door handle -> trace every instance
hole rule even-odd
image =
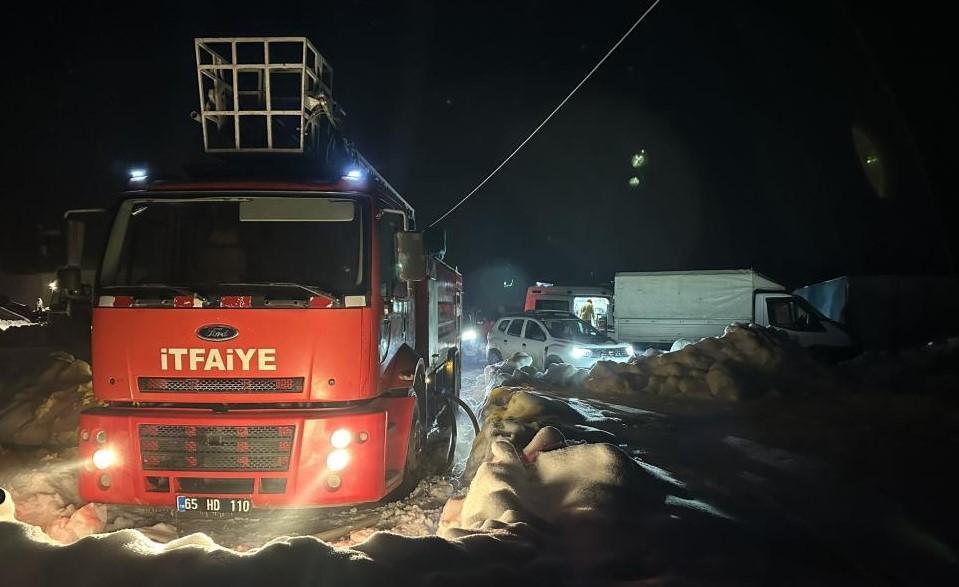
[[[522,347],[526,348],[525,347],[527,346],[526,343],[522,343]]]

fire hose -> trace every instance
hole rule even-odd
[[[449,393],[445,393],[440,396],[447,400],[447,408],[451,418],[450,427],[450,441],[448,450],[445,461],[445,468],[449,469],[452,465],[455,458],[455,454],[457,443],[457,433],[456,410],[457,406],[461,408],[469,418],[476,436],[479,435],[480,428],[478,420],[471,407],[463,400],[457,396]]]

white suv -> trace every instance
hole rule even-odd
[[[554,363],[567,363],[580,368],[588,368],[599,360],[624,362],[634,355],[632,345],[615,341],[584,321],[571,314],[560,312],[529,312],[521,314],[510,315],[500,318],[489,333],[487,341],[487,363],[492,364],[509,358],[518,352],[524,352],[532,356],[534,368],[544,370]]]

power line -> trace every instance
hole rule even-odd
[[[659,4],[660,0],[654,0],[647,10],[643,13],[586,75],[546,117],[494,170],[444,214],[432,222],[430,226],[434,226],[443,220],[464,203],[484,185],[518,153],[536,134],[572,97],[626,39],[651,12]]]

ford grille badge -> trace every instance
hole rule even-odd
[[[238,330],[232,326],[220,324],[210,324],[199,327],[196,332],[196,336],[203,340],[214,342],[228,341],[238,336]]]

